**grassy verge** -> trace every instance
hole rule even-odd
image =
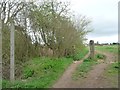
[[[89,49],[88,48],[84,48],[83,50],[79,52],[75,55],[74,54],[73,60],[76,61],[80,60],[81,59],[88,53]]]
[[[66,57],[60,58],[51,58],[45,57],[41,57],[39,58],[35,58],[25,63],[23,69],[23,75],[22,75],[20,80],[17,80],[13,83],[15,84],[11,84],[8,80],[3,80],[3,88],[48,88],[52,86],[59,78],[63,73],[68,66],[73,62],[73,58],[64,58]],[[87,54],[88,50],[86,48],[85,51],[81,51],[78,56],[77,59],[81,59],[82,58]]]
[[[118,66],[118,62],[114,62],[110,64],[105,71],[103,75],[103,76],[106,80],[107,81],[111,83],[109,83],[111,87],[116,88],[118,87],[118,69],[120,73],[120,62]],[[108,52],[112,53],[116,55],[118,55],[119,52],[120,54],[120,45],[118,48],[118,45],[108,45],[106,46],[96,46],[96,49],[104,52]],[[117,61],[117,60],[116,59],[116,61]]]
[[[23,73],[22,80],[20,81],[16,81],[14,82],[16,83],[12,84],[7,81],[3,81],[3,86],[4,88],[8,87],[17,88],[46,88],[50,86],[54,83],[54,81],[58,79],[58,78],[64,71],[72,62],[72,59],[70,58],[66,58],[52,59],[44,57],[40,58],[34,58],[33,60],[29,61],[26,63],[25,64],[23,69]]]
[[[78,80],[80,78],[85,78],[87,73],[91,70],[94,65],[99,63],[98,60],[101,59],[105,59],[105,56],[101,54],[96,54],[94,60],[89,58],[85,59],[82,64],[80,64],[77,68],[76,72],[74,73],[73,74],[73,78],[74,80]]]
[[[113,62],[115,63],[110,64],[105,71],[104,76],[107,80],[109,82],[111,82],[111,87],[117,88],[118,86],[118,70],[120,73],[120,68],[118,64],[118,62]],[[119,62],[119,64],[120,64],[120,63]]]

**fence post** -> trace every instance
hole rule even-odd
[[[1,13],[1,7],[0,9],[0,90],[2,89],[2,26]]]
[[[93,59],[94,57],[94,40],[90,40],[89,44],[90,48],[90,58]]]
[[[14,33],[15,31],[14,22],[11,18],[11,22],[10,33],[10,81],[13,82],[14,82],[15,76],[15,72],[14,72],[15,70],[14,61],[15,63],[14,58],[14,48],[15,50],[14,46],[14,42],[15,44],[14,39]]]

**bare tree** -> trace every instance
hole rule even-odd
[[[68,4],[63,4],[62,2],[58,2],[53,0],[48,0],[50,1],[43,0],[43,3],[39,5],[41,6],[36,6],[36,8],[35,9],[31,11],[30,15],[30,19],[32,23],[31,24],[32,27],[31,27],[35,32],[39,33],[38,36],[43,42],[47,47],[52,49],[54,54],[57,54],[57,56],[63,56],[65,50],[70,52],[71,54],[73,50],[72,48],[73,46],[78,47],[79,47],[84,44],[83,43],[85,34],[87,34],[88,30],[87,27],[89,24],[90,23],[89,20],[84,17],[80,18],[79,21],[80,22],[75,23],[73,22],[68,14],[69,12]]]

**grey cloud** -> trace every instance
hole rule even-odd
[[[94,26],[94,28],[93,32],[89,33],[89,36],[96,37],[110,36],[112,36],[118,34],[118,30],[117,23],[115,22],[109,22],[106,21],[102,22],[96,23],[92,26]]]

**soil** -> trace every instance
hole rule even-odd
[[[85,78],[81,78],[78,80],[74,80],[72,79],[73,71],[74,73],[78,65],[82,63],[84,59],[88,57],[89,55],[88,53],[82,60],[78,61],[74,61],[63,74],[60,78],[53,86],[53,88],[112,88],[112,82],[110,82],[105,78],[103,74],[105,71],[108,65],[109,65],[116,60],[117,60],[116,57],[116,55],[111,54],[113,53],[109,53],[103,52],[105,53],[98,51],[96,51],[96,53],[100,53],[105,55],[106,56],[106,60],[94,66],[93,65],[93,69],[89,71]]]

